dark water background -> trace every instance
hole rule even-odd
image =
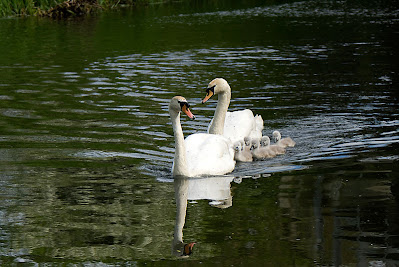
[[[160,4],[137,9],[103,13],[89,18],[61,21],[33,18],[1,18],[0,26],[0,264],[5,265],[65,264],[98,265],[137,265],[266,266],[294,266],[325,265],[394,266],[399,264],[399,143],[398,58],[399,7],[396,1],[255,1],[214,1]],[[276,129],[296,140],[297,146],[284,155],[271,160],[237,164],[232,175],[174,182],[170,174],[174,148],[173,135],[167,109],[170,98],[179,94],[187,97],[197,118],[194,122],[183,119],[183,133],[205,132],[217,102],[200,105],[208,82],[216,77],[224,77],[232,87],[231,111],[249,107],[265,119],[264,135],[269,135]],[[192,256],[182,259],[172,254],[177,198],[182,195],[176,188],[188,190],[187,216],[184,228],[184,242],[196,242]]]

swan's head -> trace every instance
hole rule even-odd
[[[277,142],[281,139],[281,135],[279,131],[274,131],[273,134],[273,139],[276,143]]]
[[[195,119],[195,117],[191,112],[189,108],[190,106],[186,99],[184,97],[180,96],[176,96],[172,98],[169,105],[169,110],[178,113],[182,111],[183,112],[191,119]]]
[[[178,242],[180,243],[175,244],[172,250],[173,254],[179,257],[185,258],[190,256],[193,252],[193,248],[196,243],[194,242],[189,243],[185,244],[182,242]]]
[[[263,136],[261,139],[261,146],[266,147],[269,145],[270,145],[270,138],[267,136]]]
[[[202,103],[204,103],[210,99],[213,95],[231,91],[230,87],[226,80],[222,78],[216,78],[210,82],[206,90],[206,95],[204,99],[203,98]]]
[[[255,138],[251,140],[251,150],[253,150],[259,147],[259,143],[260,143],[259,139]]]
[[[190,242],[192,243],[185,244],[183,248],[183,256],[188,256],[192,254],[194,245],[197,243],[193,242]]]
[[[244,140],[244,142],[246,146],[250,146],[251,144],[251,138],[249,137],[245,137]]]

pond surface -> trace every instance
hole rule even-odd
[[[207,1],[203,4],[173,3],[105,13],[82,19],[60,21],[32,18],[0,18],[0,264],[5,265],[27,264],[125,265],[129,266],[186,264],[206,266],[293,266],[326,265],[393,266],[399,264],[399,140],[398,61],[399,6],[395,1],[378,4],[373,1],[316,1],[267,3],[255,1]],[[224,77],[232,87],[230,110],[249,108],[263,117],[265,126],[262,134],[271,136],[273,129],[293,138],[298,144],[285,154],[269,160],[237,164],[234,173],[220,177],[173,179],[170,173],[174,150],[173,134],[168,112],[168,103],[175,94],[187,97],[197,120],[182,119],[184,133],[205,132],[216,107],[215,99],[200,105],[208,83],[215,77]],[[196,242],[192,256],[182,257],[177,244],[180,238],[186,243]]]

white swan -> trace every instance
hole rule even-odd
[[[296,142],[289,137],[288,137],[281,139],[281,133],[278,131],[274,131],[273,134],[273,138],[276,144],[277,145],[284,148],[287,147],[294,147],[296,143],[294,143]]]
[[[203,104],[214,95],[218,95],[218,101],[214,116],[208,128],[208,133],[222,135],[230,139],[234,143],[239,140],[243,140],[245,137],[258,138],[262,138],[263,122],[262,116],[258,115],[254,116],[252,111],[249,109],[231,112],[227,111],[230,103],[231,95],[231,88],[225,79],[221,78],[216,78],[210,82],[206,91],[207,95],[202,101]]]
[[[234,153],[232,146],[229,140],[223,136],[211,134],[199,133],[190,135],[184,141],[184,137],[180,121],[180,112],[183,111],[189,118],[193,119],[195,118],[189,109],[189,105],[185,98],[181,96],[176,96],[171,99],[169,106],[169,112],[173,127],[175,143],[175,154],[172,169],[173,176],[186,176],[190,177],[206,175],[222,175],[233,171],[235,166]]]

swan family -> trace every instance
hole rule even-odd
[[[175,151],[172,169],[172,176],[181,176],[192,177],[208,175],[221,175],[232,172],[235,167],[236,161],[247,162],[269,158],[285,153],[285,148],[295,146],[295,142],[289,137],[282,139],[279,131],[273,131],[273,140],[275,140],[275,144],[271,145],[269,136],[262,136],[263,127],[263,118],[259,115],[254,115],[250,109],[228,112],[231,96],[231,88],[225,79],[221,78],[216,78],[210,82],[206,90],[206,95],[202,102],[203,103],[207,102],[212,96],[217,95],[218,101],[213,119],[211,121],[207,133],[196,133],[184,138],[183,132],[180,120],[180,116],[182,112],[187,115],[191,120],[196,118],[189,109],[190,105],[184,97],[180,96],[176,96],[172,98],[169,104],[169,113],[171,120],[174,134],[175,146]]]

